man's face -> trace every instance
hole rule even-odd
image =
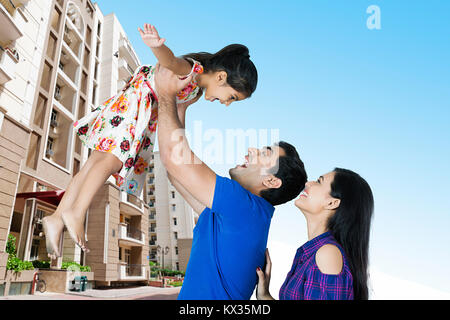
[[[250,148],[248,149],[248,153],[243,164],[229,170],[229,172],[232,179],[240,183],[246,189],[262,187],[265,179],[274,178],[274,174],[276,174],[278,170],[278,161],[280,156],[286,156],[284,149],[277,146],[272,146],[270,147],[265,147],[260,149]]]

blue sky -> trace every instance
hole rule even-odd
[[[249,47],[251,57],[258,69],[259,81],[257,90],[250,100],[232,104],[229,108],[202,100],[190,108],[187,118],[187,129],[196,121],[201,119],[204,129],[280,129],[280,138],[295,145],[304,161],[310,178],[314,179],[336,167],[343,167],[356,171],[370,183],[375,196],[375,214],[372,227],[370,265],[387,274],[449,292],[450,249],[450,211],[448,203],[450,172],[450,40],[450,1],[363,1],[236,1],[139,1],[99,0],[99,5],[104,14],[115,12],[143,63],[152,65],[156,61],[151,52],[140,40],[137,28],[147,22],[155,25],[176,55],[201,51],[214,52],[231,43],[242,43]],[[277,208],[273,221],[269,240],[296,248],[306,242],[306,225],[303,215],[290,203]],[[365,24],[369,16],[365,10],[371,5],[377,5],[381,11],[381,30],[369,30]],[[210,165],[220,174],[227,175],[227,165]],[[284,263],[289,268],[295,251]]]

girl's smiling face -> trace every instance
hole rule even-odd
[[[227,77],[227,73],[224,71],[218,71],[213,73],[202,74],[199,80],[199,85],[204,89],[205,95],[205,99],[212,102],[218,100],[221,104],[225,104],[227,106],[236,101],[240,101],[246,99],[244,95],[231,87],[226,81]]]

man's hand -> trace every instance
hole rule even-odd
[[[181,80],[178,76],[168,69],[164,67],[157,63],[156,67],[155,76],[155,83],[156,89],[158,96],[163,98],[170,99],[174,99],[177,93],[187,86],[192,80],[193,75],[191,75],[185,79]]]
[[[177,104],[177,108],[178,116],[183,128],[185,128],[185,124],[186,114],[187,108],[192,104],[198,101],[202,95],[202,93],[204,92],[200,91],[199,92],[195,98],[187,102]]]

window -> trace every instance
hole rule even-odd
[[[172,199],[175,199],[175,192],[173,191],[171,192],[172,196]]]
[[[54,139],[50,137],[48,139],[46,154],[47,157],[49,158],[53,157],[54,153],[53,146],[54,148]]]
[[[176,232],[174,232],[174,236],[177,241],[178,238],[178,233]]]
[[[177,224],[177,218],[173,218],[173,222],[176,227]]]
[[[178,255],[179,254],[178,251],[178,247],[175,247],[175,254]]]
[[[129,265],[130,263],[131,249],[124,249],[124,256],[125,260],[124,261]]]
[[[55,128],[56,127],[58,126],[57,119],[58,119],[58,115],[57,111],[53,109],[51,113],[51,116],[50,125]]]
[[[180,270],[179,267],[179,262],[176,262],[176,270],[179,271]]]
[[[175,212],[176,210],[176,205],[174,204],[172,204],[172,211]]]
[[[58,85],[56,85],[55,88],[54,98],[58,101],[62,100],[61,99],[61,87]]]
[[[30,256],[30,260],[33,261],[38,259],[39,248],[40,244],[40,240],[38,239],[33,239],[32,244],[32,246]]]

